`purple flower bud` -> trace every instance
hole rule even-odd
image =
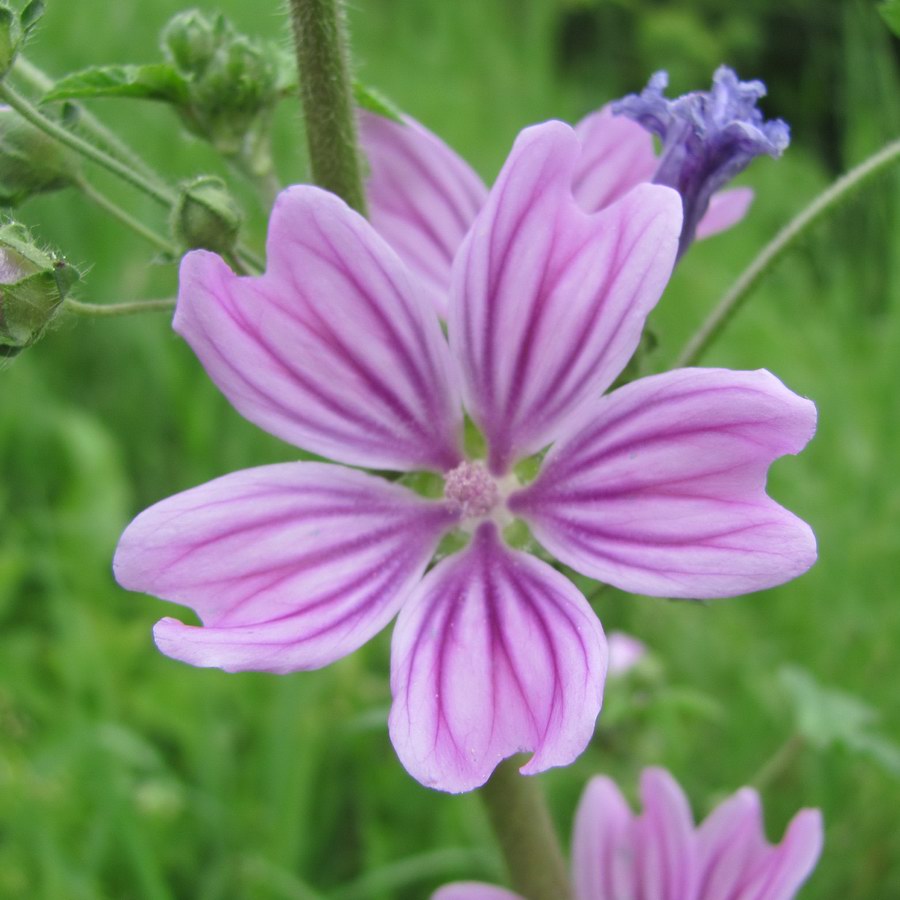
[[[722,66],[714,73],[712,90],[691,92],[671,101],[663,95],[669,79],[665,71],[656,72],[640,95],[632,94],[613,104],[613,113],[627,116],[661,139],[664,146],[653,182],[675,188],[681,194],[684,211],[684,222],[679,245],[679,256],[683,254],[693,239],[699,222],[708,207],[712,194],[743,170],[755,156],[764,154],[778,158],[790,142],[789,126],[780,119],[766,121],[755,104],[767,91],[759,80],[741,82],[732,69]]]

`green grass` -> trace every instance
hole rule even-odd
[[[411,900],[452,878],[502,879],[501,866],[477,798],[432,794],[405,775],[387,740],[389,634],[329,670],[284,677],[193,670],[158,655],[149,632],[168,605],[118,589],[109,570],[116,539],[131,516],[157,499],[237,468],[293,458],[296,452],[245,423],[222,399],[162,315],[125,320],[63,323],[0,374],[0,898],[28,900]],[[818,228],[767,278],[705,362],[771,370],[820,407],[820,433],[803,455],[778,462],[770,482],[773,495],[815,525],[821,561],[798,582],[755,597],[697,605],[604,593],[596,607],[607,628],[626,628],[652,646],[656,671],[637,681],[611,684],[595,741],[575,766],[542,776],[565,837],[583,782],[597,772],[613,773],[632,797],[641,766],[666,764],[688,790],[698,815],[752,777],[793,733],[790,705],[776,673],[786,663],[804,666],[823,683],[856,694],[881,713],[883,734],[900,741],[900,696],[896,688],[900,626],[900,309],[898,180],[887,176]],[[627,5],[384,1],[354,5],[352,20],[361,75],[454,144],[490,181],[520,126],[547,117],[574,119],[663,65],[705,83],[708,60],[737,54],[748,77],[769,58],[763,17],[748,47],[715,26],[703,4],[690,11],[683,42],[662,38],[646,7]],[[860,110],[880,90],[882,117],[860,116],[825,149],[819,131],[800,131],[783,162],[762,161],[743,179],[757,188],[758,202],[742,227],[689,251],[652,321],[662,344],[652,364],[663,367],[758,248],[827,181],[826,162],[854,163],[897,128],[898,79],[890,49],[862,6],[851,5],[827,42],[817,36],[817,53],[832,52],[842,110]],[[770,835],[776,837],[799,806],[822,806],[827,828],[825,856],[802,897],[880,900],[900,895],[900,833],[896,826],[897,778],[870,757],[835,747],[804,753],[763,792]],[[106,301],[170,295],[176,285],[173,266],[153,264],[145,246],[73,195],[32,200],[19,216],[90,271],[81,298]],[[55,75],[91,64],[151,60],[158,29],[180,5],[168,0],[139,5],[82,1],[51,5],[30,55]],[[173,177],[221,168],[206,148],[179,133],[166,109],[111,101],[93,106]],[[586,50],[572,66],[560,58],[565,10],[595,10],[605,27],[621,26],[622,48],[603,30],[595,68]],[[288,103],[277,120],[279,168],[284,181],[304,173],[297,113]],[[223,5],[245,30],[274,37],[286,28],[275,2],[270,17],[234,0]],[[161,224],[159,211],[102,177],[123,203]],[[872,83],[843,60],[876,59]],[[793,14],[813,24],[818,7],[793,4]],[[772,107],[783,114],[774,85],[787,76],[772,68]]]

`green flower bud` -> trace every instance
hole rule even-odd
[[[16,206],[34,194],[56,191],[71,185],[77,180],[78,165],[76,159],[65,147],[25,120],[10,107],[0,105],[0,205]]]
[[[0,357],[11,357],[28,347],[38,339],[59,311],[66,295],[72,286],[80,277],[79,273],[61,257],[38,247],[25,227],[15,222],[8,222],[0,227]]]
[[[234,249],[243,218],[241,209],[229,192],[221,179],[213,176],[200,176],[181,185],[178,200],[174,208],[171,222],[173,234],[180,247],[187,249],[201,248],[227,255]]]
[[[196,77],[202,75],[223,39],[230,36],[231,30],[227,22],[221,14],[211,17],[196,9],[190,9],[182,12],[173,17],[165,27],[161,36],[162,49],[167,58],[184,74]]]

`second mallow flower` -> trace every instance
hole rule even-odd
[[[743,788],[720,804],[696,828],[685,793],[666,770],[650,767],[641,774],[642,815],[633,814],[616,784],[605,776],[593,778],[586,787],[575,818],[572,846],[572,882],[575,900],[791,900],[812,872],[821,853],[823,838],[822,814],[816,809],[802,809],[792,820],[781,842],[773,846],[766,841],[760,799],[755,789]],[[523,900],[519,895],[484,883],[457,883],[439,889],[431,900]]]
[[[335,196],[311,186],[292,187],[279,196],[270,221],[265,275],[238,278],[216,254],[198,250],[184,257],[174,328],[189,341],[211,377],[242,415],[281,438],[344,465],[299,461],[236,472],[160,502],[137,517],[121,538],[113,567],[121,585],[194,608],[202,628],[164,617],[154,629],[160,650],[193,665],[284,673],[323,666],[355,650],[400,613],[393,635],[391,738],[403,764],[421,783],[455,793],[480,786],[504,757],[533,750],[524,774],[572,762],[590,740],[601,703],[608,654],[600,622],[575,586],[545,561],[511,547],[503,535],[516,518],[523,519],[546,549],[578,571],[633,592],[699,598],[741,594],[781,583],[805,571],[816,558],[810,527],[765,495],[766,472],[774,458],[801,450],[815,429],[815,407],[765,372],[688,369],[644,379],[601,397],[629,360],[673,267],[682,218],[679,194],[667,187],[643,184],[597,214],[583,213],[571,195],[572,174],[583,148],[576,132],[552,121],[523,131],[456,258],[446,335],[421,285],[373,228]],[[394,481],[350,467],[443,475],[443,497],[429,499]],[[464,408],[486,441],[485,459],[468,459],[463,448]],[[444,536],[457,530],[470,538],[464,548],[428,568]],[[520,484],[515,465],[550,446],[536,479]]]

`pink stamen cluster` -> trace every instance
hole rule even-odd
[[[483,464],[465,460],[445,475],[444,496],[450,508],[455,512],[460,513],[463,519],[480,518],[488,516],[500,502],[500,493],[496,483]]]

